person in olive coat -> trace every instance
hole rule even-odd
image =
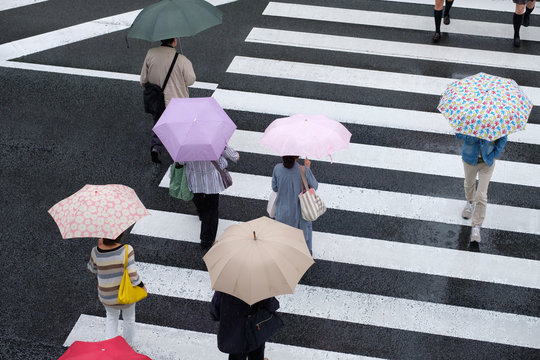
[[[265,343],[256,349],[246,349],[245,321],[249,315],[255,313],[257,308],[265,308],[271,312],[275,312],[279,307],[279,303],[277,299],[273,297],[259,301],[251,306],[239,299],[231,295],[216,291],[212,299],[210,312],[214,320],[219,322],[219,328],[217,337],[218,345],[218,349],[222,352],[229,354],[229,360],[263,360]]]

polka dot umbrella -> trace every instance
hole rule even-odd
[[[64,239],[85,237],[114,239],[141,218],[150,214],[144,206],[132,188],[123,185],[111,184],[109,185],[86,185],[74,194],[62,200],[49,209],[49,213],[55,221]]]

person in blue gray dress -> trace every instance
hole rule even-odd
[[[504,148],[507,141],[507,135],[494,141],[489,141],[457,133],[456,138],[464,141],[462,149],[462,158],[465,178],[464,183],[465,194],[467,202],[462,212],[462,218],[467,219],[472,218],[471,242],[481,242],[480,230],[485,216],[488,197],[487,196],[489,183],[492,176],[496,161],[500,156]],[[478,183],[476,186],[476,180],[478,176]]]
[[[312,254],[312,222],[304,220],[301,215],[301,211],[300,202],[298,196],[301,192],[302,188],[302,181],[300,171],[300,166],[297,161],[298,156],[282,156],[282,163],[276,165],[273,170],[272,181],[272,188],[277,194],[275,203],[276,213],[275,219],[278,221],[302,230],[305,238],[308,249]],[[304,160],[305,168],[305,174],[309,187],[317,190],[318,183],[310,169],[311,162],[307,158]]]

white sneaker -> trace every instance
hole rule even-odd
[[[474,210],[474,204],[471,202],[467,201],[465,206],[462,212],[462,217],[465,219],[470,219]]]
[[[471,232],[470,241],[479,243],[481,242],[480,227],[481,226],[473,226]]]

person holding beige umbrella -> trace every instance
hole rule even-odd
[[[212,300],[211,313],[215,320],[221,321],[218,333],[218,348],[222,351],[230,354],[229,359],[264,359],[264,343],[282,324],[275,312],[279,307],[279,303],[273,296],[292,293],[303,275],[314,262],[306,244],[301,230],[266,217],[262,217],[244,223],[233,225],[226,229],[203,258],[208,269],[212,287],[216,292]],[[258,319],[260,331],[253,331],[254,319]]]

